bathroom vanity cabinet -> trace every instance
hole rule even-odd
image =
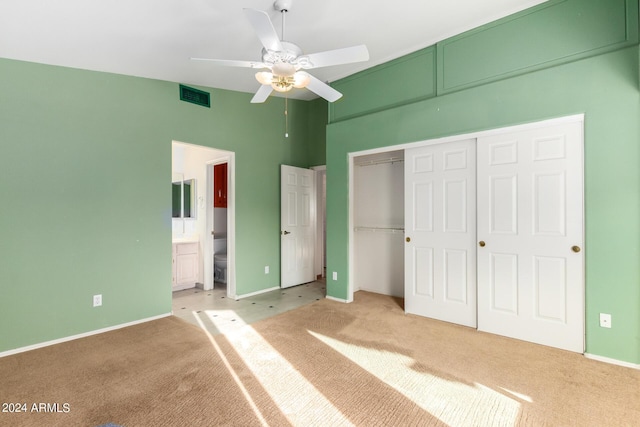
[[[198,268],[199,262],[199,246],[198,242],[173,243],[173,259],[172,263],[173,269],[173,278],[172,282],[174,291],[195,287],[199,274]]]

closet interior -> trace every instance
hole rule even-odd
[[[359,156],[354,158],[353,186],[354,190],[354,278],[355,290],[362,290],[399,297],[404,297],[404,150]]]

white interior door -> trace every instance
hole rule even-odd
[[[584,351],[584,276],[583,215],[582,123],[570,123],[488,137],[480,138],[477,145],[478,167],[478,325],[480,330],[577,352]]]
[[[315,171],[290,166],[282,165],[281,170],[281,287],[284,288],[314,281],[314,257],[316,225],[316,196]]]
[[[476,255],[475,240],[476,236],[475,151],[475,140],[467,140],[405,150],[405,233],[407,242],[405,246],[405,312],[474,327],[476,326]]]

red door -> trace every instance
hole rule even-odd
[[[214,207],[227,208],[227,164],[223,163],[214,166]]]

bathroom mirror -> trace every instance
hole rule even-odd
[[[188,180],[183,180],[183,218],[195,218],[195,211],[196,213],[195,204],[196,197],[195,192],[195,179]]]
[[[181,174],[174,174],[172,182],[172,218],[195,218],[195,202],[196,198],[195,187],[195,179],[183,180]]]

